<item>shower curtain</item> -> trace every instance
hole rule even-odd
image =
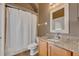
[[[29,50],[27,49],[28,47],[28,45],[33,43],[34,41],[35,43],[36,33],[36,19],[37,21],[36,15],[32,14],[29,12],[16,9],[7,7],[7,33],[6,38],[7,36],[6,41],[6,45],[5,49],[6,47],[5,55],[14,55],[19,53],[25,50]]]

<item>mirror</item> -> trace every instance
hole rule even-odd
[[[63,4],[58,7],[53,8],[50,12],[50,32],[59,33],[69,33],[69,11],[68,7],[69,9],[68,4]]]

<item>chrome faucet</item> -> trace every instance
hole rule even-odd
[[[60,33],[56,33],[55,38],[56,39],[60,39],[61,38]]]

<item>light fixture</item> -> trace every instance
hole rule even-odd
[[[38,24],[39,27],[41,24]]]
[[[47,25],[47,22],[45,22],[45,25]]]

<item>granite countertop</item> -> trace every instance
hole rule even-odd
[[[71,39],[66,39],[62,38],[64,39],[60,39],[57,41],[52,41],[52,39],[50,40],[48,40],[48,38],[44,36],[45,37],[38,37],[43,39],[47,40],[46,41],[51,43],[60,47],[68,50],[74,52],[79,52],[79,39],[75,39],[69,40]]]

